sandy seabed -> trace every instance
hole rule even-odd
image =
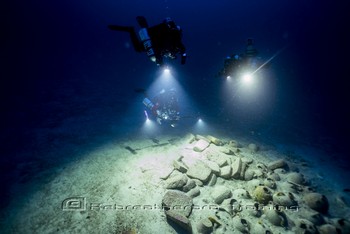
[[[222,146],[211,143],[201,151],[194,151],[193,148],[203,136],[187,134],[186,136],[164,136],[156,138],[143,138],[112,142],[94,149],[82,157],[62,167],[46,173],[54,174],[42,181],[28,182],[32,192],[11,204],[11,210],[7,211],[4,221],[3,233],[190,233],[199,233],[201,223],[209,218],[207,233],[259,233],[269,231],[273,233],[307,233],[302,230],[320,232],[322,225],[328,224],[348,234],[350,213],[348,193],[342,190],[347,186],[339,182],[334,184],[334,178],[341,175],[328,162],[303,155],[281,153],[273,147],[256,143],[252,145],[247,139],[229,139],[225,137],[214,136],[221,140]],[[211,176],[217,174],[214,182],[212,177],[202,182],[186,172],[192,166],[191,162],[205,159],[218,152],[226,159],[231,161],[227,164],[218,165],[220,169],[233,163],[234,159],[241,158],[246,165],[246,171],[250,170],[252,177],[234,179],[212,169]],[[259,213],[243,207],[252,207],[257,202],[255,190],[257,186],[266,186],[272,195],[279,192],[292,193],[295,208],[283,209],[280,221],[274,223],[275,218],[263,210]],[[163,199],[168,190],[175,190],[188,195],[193,201],[191,214],[184,218],[189,221],[189,225],[177,222],[168,222],[166,210],[162,205]],[[325,214],[311,209],[305,201],[304,196],[310,192],[320,193],[328,199],[329,209]],[[231,191],[218,200],[236,201],[242,209],[220,209],[214,193],[223,187]],[[195,180],[198,194],[183,191],[184,184],[169,185],[169,180],[180,175],[185,175],[186,181]],[[300,173],[305,180],[303,184],[292,186],[288,182],[290,173]],[[281,159],[288,163],[288,169],[278,168],[271,171],[268,165]],[[281,178],[274,181],[275,187],[265,181],[273,171]],[[185,166],[185,171],[174,167],[174,160]],[[309,219],[316,214],[320,217],[316,220]],[[235,145],[230,148],[229,143],[234,140]],[[219,149],[233,149],[225,153]],[[241,192],[246,191],[246,196]],[[306,224],[303,220],[309,220]]]

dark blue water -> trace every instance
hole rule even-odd
[[[287,144],[312,146],[321,149],[348,167],[349,116],[348,65],[349,38],[346,25],[348,21],[344,6],[339,3],[327,3],[323,1],[192,1],[177,0],[149,1],[128,1],[56,1],[12,1],[1,7],[1,97],[1,160],[2,208],[6,206],[14,195],[13,186],[34,179],[37,172],[68,163],[72,157],[79,157],[94,146],[119,137],[132,137],[144,122],[142,98],[133,92],[136,87],[149,88],[160,72],[157,67],[148,60],[145,54],[138,54],[130,47],[128,35],[107,30],[107,24],[116,24],[137,26],[136,15],[144,15],[151,25],[159,24],[168,15],[183,28],[183,41],[187,49],[188,57],[187,64],[182,66],[178,60],[169,62],[174,71],[174,75],[193,106],[183,102],[185,115],[199,115],[230,133],[238,133],[273,144]],[[228,55],[242,52],[247,37],[252,37],[262,59],[267,60],[283,49],[271,62],[271,66],[266,71],[270,77],[262,88],[261,94],[246,103],[238,98],[230,99],[222,94],[223,81],[213,77],[223,66],[223,59]],[[80,153],[67,155],[62,148],[72,149],[79,147]],[[189,127],[193,120],[183,120],[183,126]],[[25,166],[27,162],[36,162],[34,167]],[[171,133],[172,129],[168,128],[162,133]]]

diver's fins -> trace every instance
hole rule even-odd
[[[145,91],[145,89],[141,88],[136,88],[134,91],[138,93],[144,93]]]
[[[110,30],[119,31],[130,32],[134,31],[134,27],[130,26],[126,26],[112,25],[108,25],[108,27]]]
[[[136,88],[134,91],[137,93],[141,93],[142,94],[146,97],[148,97],[148,96],[145,89],[141,88]]]
[[[141,28],[147,28],[149,27],[146,19],[144,16],[137,16],[136,19]]]

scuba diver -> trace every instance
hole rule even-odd
[[[148,110],[156,120],[159,125],[162,125],[163,123],[168,124],[172,127],[175,127],[180,119],[180,114],[178,102],[177,94],[175,89],[171,89],[167,90],[162,89],[154,98],[150,99],[144,89],[136,89],[135,91],[144,95],[143,103],[147,108],[144,113],[148,119]]]
[[[257,61],[258,59],[257,54],[258,56],[258,51],[253,44],[253,39],[249,38],[248,37],[246,44],[246,46],[245,51],[242,57],[243,57],[243,62],[244,66],[248,66],[252,69],[256,69],[257,67],[258,62]]]
[[[253,39],[249,38],[248,37],[246,44],[245,52],[241,54],[234,54],[230,56],[227,56],[224,61],[224,66],[219,72],[216,76],[219,77],[223,77],[225,78],[230,77],[238,71],[242,70],[243,69],[257,69],[258,62],[257,61],[258,59],[257,54],[258,56],[258,51],[254,46]]]
[[[149,27],[145,17],[141,16],[137,16],[136,19],[141,28],[138,33],[138,37],[133,26],[107,25],[110,30],[129,32],[130,36],[135,51],[140,52],[145,52],[152,62],[155,62],[158,66],[163,64],[163,58],[176,59],[178,54],[182,55],[181,56],[181,64],[185,64],[187,55],[185,47],[182,42],[182,30],[172,19],[168,17],[164,19],[162,23]]]

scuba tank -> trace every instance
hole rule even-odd
[[[245,56],[248,57],[253,57],[257,56],[258,52],[256,48],[254,47],[253,43],[253,39],[249,38],[248,40],[247,38],[247,42],[245,52]]]
[[[150,61],[156,62],[156,58],[155,54],[151,40],[151,39],[148,33],[147,28],[141,28],[139,32],[139,35],[142,43],[146,51],[147,56],[152,60]]]
[[[151,101],[152,100],[147,99],[149,98],[144,98],[143,103],[145,106],[151,110],[153,109],[154,105]]]

